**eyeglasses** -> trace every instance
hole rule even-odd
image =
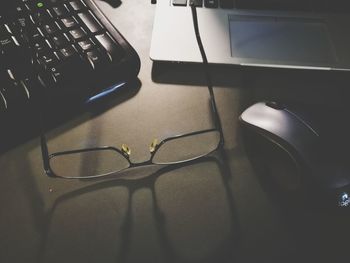
[[[44,168],[47,175],[51,177],[58,177],[70,179],[74,179],[95,178],[112,175],[130,168],[132,168],[149,165],[167,165],[178,164],[192,161],[208,155],[222,146],[224,142],[221,124],[218,114],[214,95],[210,77],[207,67],[208,65],[205,53],[202,53],[201,42],[199,37],[199,45],[203,59],[203,63],[208,81],[208,87],[210,98],[211,109],[215,127],[211,129],[202,130],[166,138],[159,142],[156,138],[151,144],[149,149],[150,153],[150,157],[147,161],[139,163],[134,163],[130,160],[131,152],[130,148],[124,143],[120,149],[110,146],[79,149],[52,153],[50,154],[48,148],[46,138],[44,134],[41,135],[41,146]],[[198,26],[194,18],[194,26],[197,36]],[[193,17],[196,18],[196,13]]]
[[[197,131],[170,137],[160,141],[154,139],[149,148],[150,156],[149,160],[139,163],[134,163],[130,160],[131,152],[130,148],[124,143],[120,149],[110,146],[80,149],[51,153],[49,153],[46,138],[44,134],[41,135],[41,146],[44,168],[47,175],[51,177],[58,177],[72,179],[94,178],[111,175],[125,170],[131,168],[149,165],[168,165],[184,163],[198,159],[207,155],[213,152],[223,145],[223,136],[220,121],[217,114],[214,97],[211,97],[211,107],[214,118],[215,128]]]
[[[124,143],[120,149],[110,146],[79,149],[59,152],[49,153],[45,134],[41,134],[41,148],[44,167],[46,174],[51,177],[57,177],[71,179],[82,179],[95,178],[112,175],[130,168],[151,165],[170,165],[183,163],[192,161],[208,155],[216,150],[224,144],[223,134],[219,117],[217,111],[214,95],[211,88],[209,88],[211,107],[211,111],[214,121],[214,128],[197,131],[170,137],[160,141],[154,139],[149,148],[150,156],[149,160],[139,163],[134,163],[130,160],[131,152],[130,148]]]

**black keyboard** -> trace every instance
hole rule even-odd
[[[55,102],[62,107],[69,101],[81,101],[112,89],[117,86],[122,86],[130,80],[136,78],[140,67],[140,61],[136,52],[116,29],[99,10],[92,0],[2,0],[0,4],[0,121],[13,113],[18,116],[28,108],[43,100]]]
[[[237,9],[260,10],[267,10],[290,11],[312,12],[331,13],[350,13],[350,6],[348,0],[173,0],[172,2],[174,6],[187,6],[193,4],[198,7],[209,8]]]

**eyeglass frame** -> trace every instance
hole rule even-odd
[[[221,124],[217,110],[214,96],[210,91],[210,98],[212,114],[214,118],[214,128],[202,130],[197,131],[168,137],[164,139],[158,143],[154,145],[154,149],[150,150],[151,155],[149,159],[145,161],[137,163],[130,161],[130,155],[125,150],[117,148],[113,146],[105,146],[71,150],[67,151],[62,151],[51,153],[49,153],[46,137],[43,132],[40,137],[41,145],[41,149],[44,169],[47,176],[52,177],[68,179],[78,179],[97,178],[119,173],[128,169],[133,168],[150,165],[174,165],[188,162],[196,160],[208,155],[222,147],[224,143],[224,139]],[[129,166],[122,169],[111,172],[93,176],[67,176],[60,176],[55,173],[51,167],[50,160],[55,157],[65,155],[88,152],[99,151],[106,151],[108,150],[113,151],[123,156],[128,162]],[[166,163],[154,163],[153,161],[154,157],[159,149],[167,142],[178,139],[202,134],[211,132],[215,132],[215,131],[219,132],[220,138],[217,146],[211,151],[205,154],[200,155],[186,160]]]

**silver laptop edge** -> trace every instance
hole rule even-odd
[[[329,70],[339,70],[350,71],[350,32],[349,28],[350,22],[350,16],[337,14],[320,14],[278,11],[258,11],[235,9],[219,9],[197,8],[199,28],[204,47],[208,58],[209,63],[250,66],[308,69]],[[156,9],[150,54],[150,58],[154,61],[199,63],[201,59],[194,33],[191,11],[189,7],[174,7],[169,0],[159,0]]]

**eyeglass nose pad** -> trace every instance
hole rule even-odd
[[[159,144],[158,139],[154,139],[151,144],[149,148],[150,152],[150,153],[154,153],[158,145]]]
[[[130,156],[131,152],[130,147],[129,149],[128,145],[124,144],[122,144],[121,148],[122,152],[128,156]]]

